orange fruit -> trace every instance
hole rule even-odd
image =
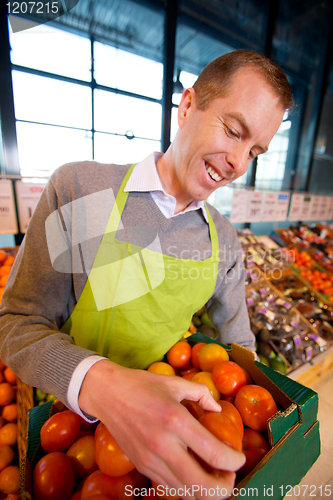
[[[15,373],[10,369],[12,368],[6,367],[3,372],[3,374],[7,382],[13,385],[15,385],[17,381],[17,377]]]
[[[17,403],[12,403],[3,407],[2,416],[7,422],[15,422],[17,421],[18,409]]]
[[[10,423],[5,424],[0,430],[0,445],[7,445],[12,446],[16,445],[18,436],[18,427],[17,423],[10,422]]]
[[[149,366],[148,371],[154,373],[166,375],[171,375],[175,376],[176,375],[175,371],[173,367],[167,363],[163,362],[156,362]]]
[[[13,256],[8,256],[3,263],[4,266],[12,266],[15,259],[15,257]]]
[[[12,402],[16,395],[15,390],[12,384],[9,384],[8,382],[4,382],[0,384],[0,406],[5,406]]]
[[[1,267],[0,268],[0,277],[5,276],[9,274],[11,270],[11,266],[3,266]]]
[[[14,451],[12,447],[8,445],[0,445],[0,471],[1,471],[6,467],[11,464],[13,460],[15,455]]]
[[[0,371],[4,370],[6,367],[6,366],[0,359]]]
[[[4,288],[8,279],[8,275],[3,275],[5,276],[1,276],[0,279],[0,287],[3,288]]]
[[[4,262],[8,257],[8,255],[4,250],[0,250],[0,263]]]
[[[20,482],[20,473],[18,465],[10,465],[3,469],[0,473],[0,491],[2,491],[6,494],[14,493],[19,490]]]
[[[229,361],[229,356],[227,352],[221,345],[214,343],[209,343],[202,347],[198,355],[198,359],[201,371],[212,372],[214,366],[218,363],[222,361]]]

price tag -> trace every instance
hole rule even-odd
[[[301,216],[300,220],[303,221],[309,220],[309,215],[311,206],[311,202],[312,198],[310,195],[304,195],[303,198],[303,200],[301,212]]]
[[[312,201],[308,217],[309,220],[318,220],[319,218],[319,213],[321,201],[321,197],[317,195],[313,195],[315,196],[312,196]]]
[[[277,202],[277,193],[265,193],[264,201],[263,204],[262,221],[274,221],[275,213]]]
[[[326,216],[328,211],[329,205],[329,197],[327,196],[321,196],[321,201],[319,209],[318,218],[318,219],[322,220],[326,220],[327,218]]]
[[[289,206],[290,194],[287,192],[279,192],[277,196],[277,201],[276,210],[275,214],[274,221],[285,221],[287,218],[288,210]]]
[[[290,220],[288,221],[300,221],[301,219],[301,213],[304,196],[303,194],[295,193],[293,193],[291,197],[291,201],[288,219]]]
[[[45,184],[30,183],[21,181],[16,181],[15,186],[17,199],[20,230],[23,234],[26,232],[28,224],[42,192],[45,186]]]
[[[326,215],[326,220],[330,221],[331,220],[333,219],[333,197],[329,197],[328,200],[328,207]]]
[[[238,223],[242,222],[246,222],[246,218],[248,199],[249,191],[235,189],[233,192],[232,204],[230,218],[231,222]]]
[[[247,215],[246,222],[260,222],[261,220],[261,215],[263,200],[263,193],[261,192],[253,191],[249,193],[249,197]]]
[[[18,230],[13,189],[11,180],[1,180],[0,183],[0,234],[17,234]]]

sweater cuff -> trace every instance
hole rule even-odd
[[[72,410],[80,416],[87,422],[94,422],[92,423],[99,421],[94,417],[87,414],[81,410],[78,403],[78,399],[82,384],[85,377],[88,371],[95,363],[99,361],[107,358],[96,355],[92,355],[84,359],[78,364],[73,373],[68,386],[67,395],[67,400]]]

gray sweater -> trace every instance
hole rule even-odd
[[[64,165],[54,172],[44,190],[32,217],[9,277],[0,309],[0,358],[26,383],[54,395],[67,405],[67,389],[74,369],[85,358],[95,353],[75,345],[70,337],[58,331],[70,315],[84,288],[91,263],[101,241],[111,208],[112,196],[107,196],[113,192],[115,196],[128,167],[94,162],[83,162]],[[245,300],[245,282],[241,251],[236,232],[230,222],[209,205],[219,238],[220,263],[214,293],[206,305],[212,320],[219,331],[221,341],[226,344],[233,342],[254,348],[254,337],[251,331]],[[202,260],[212,255],[208,227],[201,210],[196,210],[167,219],[160,211],[149,193],[130,192],[121,219],[124,227],[147,227],[157,232],[163,253],[175,257]],[[74,245],[78,240],[83,243],[86,238],[92,243],[87,245],[89,257],[79,266],[77,259],[79,245]],[[141,246],[145,246],[145,235],[135,230],[132,237]],[[67,243],[67,250],[57,260],[56,255],[65,248]],[[93,238],[91,231],[93,225]]]

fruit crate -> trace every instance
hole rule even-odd
[[[299,483],[320,455],[320,444],[319,423],[317,419],[318,407],[318,395],[312,390],[307,388],[286,376],[266,366],[255,360],[255,353],[237,344],[232,344],[229,352],[230,358],[244,368],[250,375],[254,383],[262,386],[269,390],[278,404],[279,410],[268,422],[268,439],[271,449],[250,473],[240,482],[236,486],[236,490],[241,496],[233,495],[229,500],[234,500],[239,497],[249,500],[268,497],[273,500],[282,500],[290,486],[294,486]],[[195,333],[190,339],[197,342],[217,342]]]
[[[267,433],[271,449],[258,465],[240,482],[236,486],[242,498],[253,500],[254,494],[258,498],[264,498],[269,490],[269,497],[274,500],[280,500],[285,496],[280,494],[289,485],[294,485],[298,484],[319,456],[320,450],[319,424],[317,420],[318,404],[318,396],[315,392],[261,364],[255,360],[255,355],[252,351],[233,343],[229,350],[230,358],[247,370],[255,383],[264,387],[271,392],[278,405],[279,411],[268,420]],[[32,500],[32,472],[35,464],[40,457],[41,452],[39,435],[41,427],[50,415],[67,408],[58,401],[51,401],[33,409],[29,413],[29,424],[27,453],[22,462],[21,473],[21,497]],[[199,333],[195,333],[190,337],[189,342],[217,342]],[[237,496],[232,496],[230,500],[235,500]],[[248,494],[244,495],[247,490]]]

